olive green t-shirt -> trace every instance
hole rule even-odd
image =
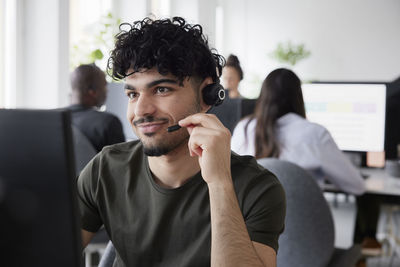
[[[163,188],[153,180],[147,157],[143,152],[143,146],[139,140],[105,147],[84,169],[78,179],[78,196],[81,213],[82,228],[91,232],[97,232],[103,223],[117,251],[117,259],[113,266],[210,266],[211,236],[210,211],[208,187],[199,173],[192,177],[181,187],[173,189]],[[237,197],[251,240],[270,246],[277,251],[279,234],[284,230],[285,198],[282,186],[274,175],[257,164],[253,157],[236,155],[232,152],[231,166],[232,177]]]

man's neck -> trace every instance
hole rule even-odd
[[[87,98],[78,95],[74,95],[74,93],[71,97],[70,104],[73,105],[79,105],[83,106],[87,108],[97,108],[96,104],[98,104],[92,99]]]
[[[188,149],[186,142],[179,147],[166,155],[158,157],[149,157],[149,166],[154,178],[155,182],[161,186],[168,188],[176,188],[182,186],[190,178],[200,171],[199,161],[197,157],[190,157]]]

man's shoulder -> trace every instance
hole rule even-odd
[[[104,154],[113,153],[111,152],[130,153],[135,152],[142,151],[142,143],[139,141],[141,140],[131,140],[133,141],[124,142],[106,146],[102,149],[101,153]]]
[[[136,170],[142,166],[145,161],[145,156],[142,150],[141,142],[137,140],[133,141],[120,143],[104,147],[86,166],[80,174],[79,179],[88,180],[95,180],[97,185],[100,180],[104,183],[110,184],[119,183],[129,172],[129,168],[135,168]],[[118,177],[118,179],[114,178]]]
[[[271,185],[276,184],[280,185],[279,181],[274,174],[257,163],[257,160],[252,156],[242,156],[232,152],[231,160],[232,172],[232,176],[235,181],[233,182],[242,184],[259,183],[269,184]]]
[[[142,157],[144,156],[142,143],[138,140],[134,140],[132,141],[119,143],[111,145],[105,146],[97,156],[98,159],[100,160],[104,159],[109,160],[114,160],[122,162],[120,163],[127,161],[125,160],[130,159],[133,157]]]
[[[137,140],[134,141],[124,142],[103,147],[103,148],[88,164],[84,169],[84,170],[88,168],[91,170],[95,169],[98,172],[114,173],[115,174],[122,175],[126,172],[128,168],[141,166],[145,160],[145,154],[143,153],[142,144]]]
[[[232,153],[232,177],[237,197],[245,219],[249,224],[252,218],[260,218],[264,216],[263,214],[275,214],[277,218],[284,218],[285,202],[286,201],[284,188],[278,179],[274,174],[257,163],[256,159],[251,156],[242,156]],[[280,230],[283,226],[279,226]]]

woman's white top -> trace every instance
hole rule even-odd
[[[289,113],[278,119],[277,123],[276,134],[280,149],[280,154],[279,158],[285,160],[295,163],[311,173],[317,180],[321,184],[326,179],[343,191],[352,194],[359,195],[365,192],[365,183],[360,173],[356,168],[337,146],[330,134],[323,126],[309,121],[294,113]],[[234,130],[231,142],[231,147],[233,151],[241,155],[250,155],[255,156],[255,134],[256,120],[254,119],[248,123],[246,140],[245,129],[248,119],[244,119],[238,123]]]

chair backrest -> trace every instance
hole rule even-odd
[[[319,186],[313,178],[302,168],[292,163],[274,158],[266,158],[257,160],[259,164],[270,171],[275,174],[285,189],[287,205],[284,233],[280,236],[277,260],[278,266],[283,267],[289,266],[304,267],[312,267],[327,266],[331,258],[334,251],[334,226],[331,212]]]
[[[111,241],[109,241],[103,255],[102,256],[100,261],[98,267],[112,267],[116,257],[116,252],[114,247]]]
[[[80,172],[86,165],[97,153],[97,152],[92,144],[89,140],[77,127],[73,126],[72,125],[73,141],[74,145],[75,165],[76,173],[79,174]]]

